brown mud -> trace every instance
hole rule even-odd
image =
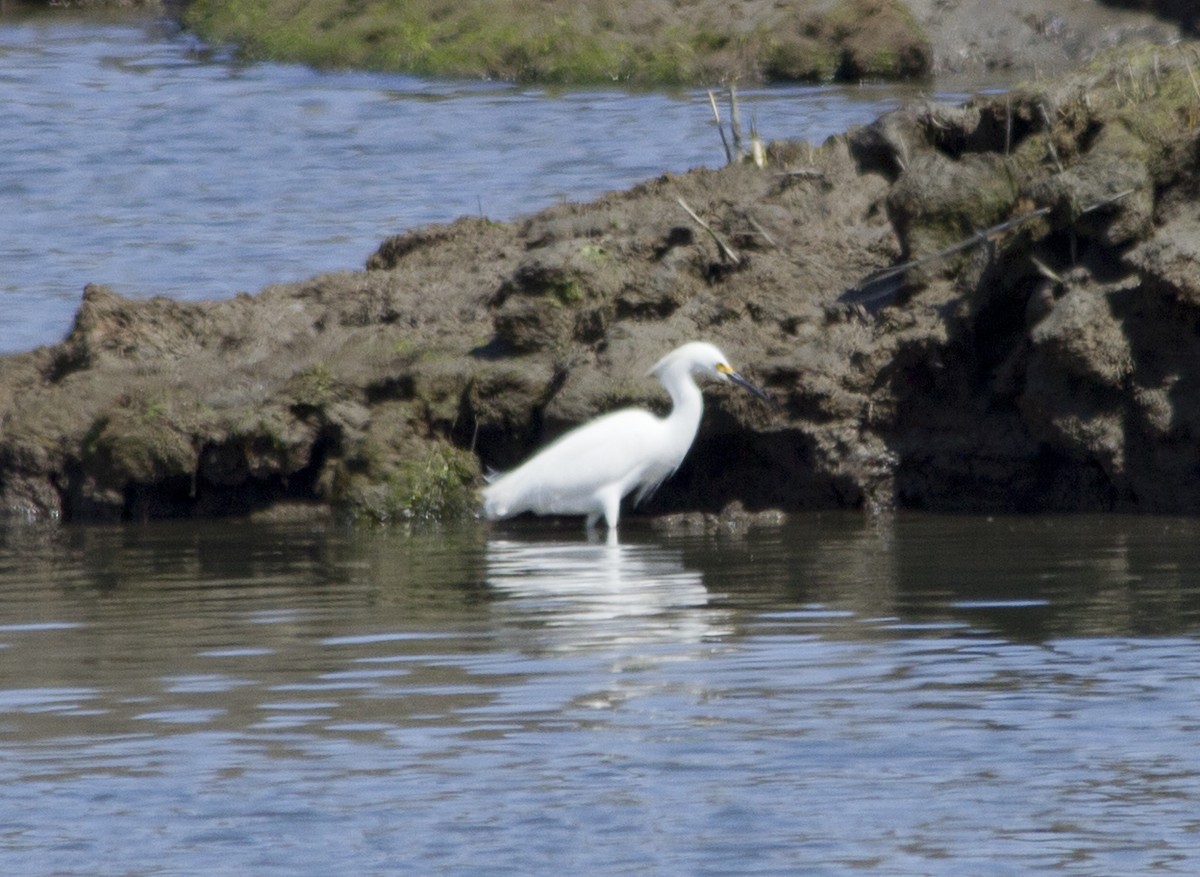
[[[1170,0],[1156,4],[1151,0],[1110,0],[1101,4],[1091,0],[1003,0],[905,0],[932,45],[932,76],[977,78],[1010,74],[1023,79],[1056,75],[1116,46],[1145,41],[1167,45],[1190,31],[1195,34],[1196,16],[1170,7]]]
[[[737,517],[814,508],[911,508],[1007,512],[1050,510],[1200,512],[1200,54],[1187,46],[1122,51],[1047,86],[974,99],[964,106],[912,105],[822,144],[772,143],[763,168],[750,163],[661,177],[590,203],[561,205],[509,224],[474,217],[385,240],[363,270],[330,274],[219,302],[131,301],[108,289],[89,286],[71,332],[63,343],[0,359],[0,509],[25,517],[99,520],[220,515],[336,513],[385,521],[470,515],[484,468],[505,469],[565,429],[624,404],[664,407],[665,395],[645,370],[664,352],[687,339],[709,339],[780,402],[778,410],[714,386],[693,452],[645,508],[652,513]],[[924,262],[870,308],[843,296],[875,271],[938,252],[980,230],[1021,219],[950,256]],[[681,198],[728,244],[731,257],[681,207]]]

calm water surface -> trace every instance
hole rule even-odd
[[[0,871],[7,874],[879,874],[944,875],[1198,873],[1200,859],[1200,521],[1109,518],[962,519],[912,516],[880,521],[817,514],[752,536],[665,536],[631,520],[619,546],[588,544],[574,526],[515,525],[421,534],[221,523],[0,529]]]
[[[59,340],[66,332],[86,282],[105,283],[128,295],[204,299],[257,290],[268,283],[304,279],[322,271],[360,268],[384,237],[410,228],[467,214],[506,219],[561,201],[585,199],[671,171],[725,163],[705,92],[632,93],[618,89],[553,92],[485,82],[433,82],[395,74],[319,73],[296,65],[239,65],[182,37],[143,22],[106,24],[58,15],[0,22],[0,354]],[[796,88],[743,91],[745,124],[755,119],[764,138],[806,138],[815,142],[872,118],[914,92],[888,88]]]

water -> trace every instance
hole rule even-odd
[[[421,533],[219,522],[110,527],[0,527],[0,872],[21,875],[304,874],[845,874],[946,875],[1196,873],[1200,868],[1200,521],[1085,517],[1009,519],[819,515],[748,536],[662,536],[631,519],[618,546],[586,544],[577,527],[529,524]],[[0,25],[0,350],[20,350],[62,337],[85,282],[105,282],[128,294],[208,298],[360,264],[386,234],[471,212],[503,218],[723,158],[703,92],[539,91],[494,83],[431,83],[396,75],[320,74],[287,65],[242,66],[153,26],[42,17]],[[888,89],[748,90],[742,98],[765,136],[819,139],[876,115],[902,96]]]
[[[576,527],[527,523],[426,533],[218,523],[0,529],[0,872],[14,874],[846,874],[947,875],[1195,873],[1200,866],[1200,521],[1109,518],[964,519],[909,515],[877,522],[844,515],[814,515],[750,536],[663,536],[632,519],[617,546],[586,543]]]
[[[107,23],[56,15],[0,22],[0,354],[55,342],[66,333],[86,282],[105,283],[128,295],[207,300],[328,271],[360,268],[384,237],[415,227],[478,213],[504,220],[562,201],[585,199],[672,171],[725,163],[704,91],[662,94],[600,89],[553,92],[488,82],[433,82],[392,74],[322,73],[291,65],[241,65],[155,26],[137,22]],[[815,142],[872,118],[914,92],[881,86],[860,88],[786,88],[742,91],[744,119],[755,119],[764,138],[806,138]]]

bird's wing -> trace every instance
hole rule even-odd
[[[595,491],[605,485],[627,482],[629,488],[637,484],[637,477],[652,458],[662,421],[648,412],[638,409],[628,409],[607,415],[571,431],[521,465],[484,489],[485,503],[500,517],[528,510],[544,513],[585,513],[593,508]]]
[[[650,480],[643,481],[639,487],[634,497],[633,502],[634,506],[640,506],[642,502],[651,497],[657,490],[660,485],[672,474],[674,470],[661,470]]]

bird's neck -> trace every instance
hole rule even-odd
[[[666,420],[676,428],[671,432],[680,438],[685,452],[692,442],[698,429],[703,411],[703,397],[701,391],[689,373],[683,373],[678,380],[664,381],[673,402],[673,407]]]

